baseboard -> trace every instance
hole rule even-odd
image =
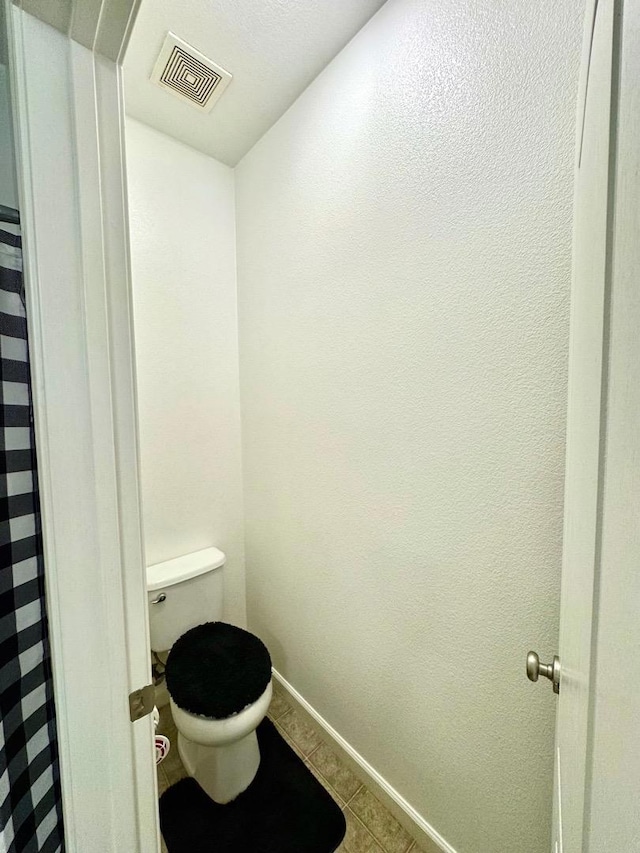
[[[292,704],[298,706],[309,715],[316,724],[324,738],[345,761],[366,786],[378,797],[398,821],[418,842],[427,848],[426,853],[430,850],[446,853],[456,853],[455,849],[404,799],[400,793],[396,790],[330,725],[278,671],[274,670],[273,674],[276,681],[292,700]]]

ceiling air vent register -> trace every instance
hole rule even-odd
[[[231,74],[169,31],[156,62],[151,78],[158,85],[204,112],[208,112],[222,95],[232,78]]]

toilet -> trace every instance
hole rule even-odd
[[[166,680],[171,710],[178,733],[178,750],[185,768],[212,800],[221,804],[228,803],[248,788],[255,777],[260,761],[256,729],[266,714],[272,698],[271,663],[267,649],[257,637],[242,629],[221,622],[223,597],[223,570],[226,555],[215,547],[203,550],[150,566],[147,570],[147,583],[151,648],[166,664]]]

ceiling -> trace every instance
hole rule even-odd
[[[287,109],[307,86],[383,4],[383,0],[227,0],[142,0],[124,61],[126,106],[127,114],[231,166],[235,165]],[[205,114],[149,80],[158,54],[169,30],[233,74],[233,80],[211,112]]]

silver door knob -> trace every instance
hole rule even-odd
[[[527,676],[531,682],[537,682],[540,676],[545,677],[552,681],[554,693],[559,694],[560,690],[560,682],[561,670],[559,656],[554,656],[552,664],[547,664],[541,663],[538,655],[535,651],[530,651],[527,656],[526,667]]]
[[[149,602],[153,605],[161,603],[165,601],[167,597],[165,593],[163,592],[162,592],[154,599]]]

